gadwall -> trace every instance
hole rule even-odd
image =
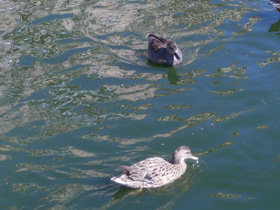
[[[157,34],[153,33],[149,33],[145,36],[148,40],[148,55],[150,60],[158,64],[165,65],[176,65],[182,62],[182,53],[180,49],[178,47],[176,43],[161,36]]]
[[[198,157],[193,156],[189,147],[185,146],[180,146],[173,154],[171,161],[167,161],[162,158],[158,157],[153,157],[145,159],[130,166],[118,166],[123,170],[123,174],[119,176],[113,177],[110,179],[114,182],[121,185],[132,188],[154,188],[163,186],[172,182],[177,179],[182,175],[183,175],[187,168],[187,166],[184,160],[189,159],[198,160]]]
[[[280,12],[280,0],[269,0],[269,4],[271,4],[273,6]]]

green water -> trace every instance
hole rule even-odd
[[[72,1],[50,0],[24,1],[0,0],[0,199],[1,209],[110,209],[114,210],[161,209],[191,210],[206,209],[231,210],[242,209],[263,210],[280,208],[279,192],[280,180],[280,130],[280,82],[280,57],[279,46],[280,30],[279,13],[265,1],[249,0],[236,1],[208,0],[185,1],[173,0],[154,1],[82,0]],[[169,157],[179,145],[188,145],[201,160],[199,164],[188,163],[188,171],[174,183],[158,189],[138,191],[117,186],[110,182],[110,177],[120,174],[117,165],[129,165],[150,156]],[[162,67],[149,62],[147,58],[145,34],[154,31],[177,42],[183,53],[184,61],[176,67]]]

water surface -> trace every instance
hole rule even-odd
[[[0,183],[0,201],[3,209],[201,209],[277,209],[280,205],[279,199],[280,173],[279,133],[280,119],[279,69],[280,53],[278,49],[280,30],[279,13],[265,1],[247,0],[239,1],[205,0],[187,1],[169,0],[159,1],[84,1],[39,0],[22,2],[6,0],[0,2],[0,162],[1,166]],[[110,178],[120,173],[116,165],[129,165],[150,156],[169,158],[174,150],[181,145],[188,145],[201,160],[199,165],[188,163],[188,170],[184,176],[170,185],[159,189],[138,191],[117,186],[110,182]],[[177,42],[183,53],[184,61],[176,67],[164,67],[151,63],[147,58],[145,34],[153,31],[159,33]]]

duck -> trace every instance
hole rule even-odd
[[[153,33],[147,33],[146,37],[148,41],[148,55],[149,59],[155,63],[162,65],[166,65],[170,66],[177,65],[182,62],[182,58],[183,58],[181,50],[180,50],[175,42],[167,39],[160,35]]]
[[[198,161],[198,157],[192,155],[190,148],[186,146],[181,146],[175,150],[170,161],[168,161],[160,157],[153,157],[147,158],[130,166],[122,166],[124,165],[119,166],[123,171],[122,175],[116,176],[111,178],[111,181],[117,184],[130,188],[157,188],[171,183],[180,177],[184,174],[187,168],[187,164],[185,162],[186,159],[190,159]]]
[[[280,0],[269,0],[269,4],[273,6],[280,12]]]

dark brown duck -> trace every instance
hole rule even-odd
[[[180,49],[178,47],[176,43],[161,36],[157,34],[153,33],[147,33],[146,37],[148,41],[148,53],[149,59],[155,63],[163,65],[168,65],[173,66],[171,65],[176,65],[182,62],[182,53]]]

